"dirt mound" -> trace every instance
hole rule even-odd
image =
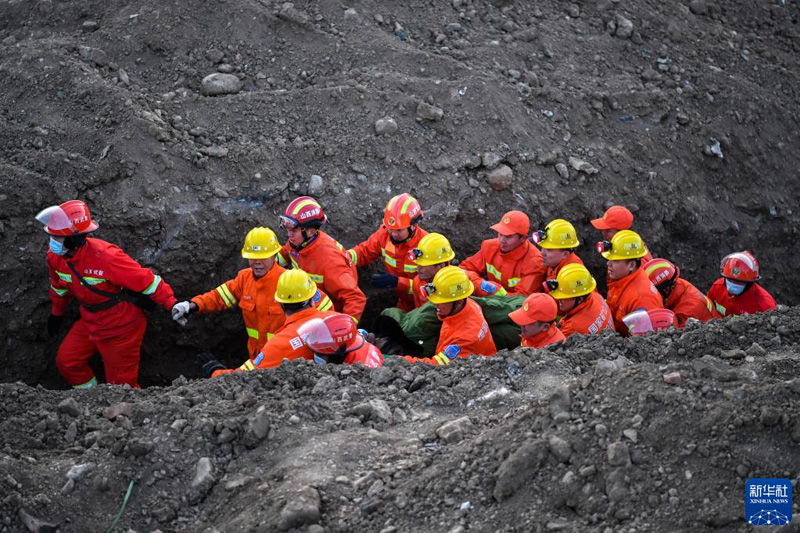
[[[0,380],[63,386],[52,363],[55,345],[44,337],[47,284],[43,263],[45,240],[31,218],[39,208],[74,197],[84,197],[102,222],[100,234],[161,273],[183,297],[207,290],[232,276],[242,264],[238,252],[244,233],[256,224],[276,226],[276,215],[294,194],[314,193],[328,210],[331,233],[346,245],[356,244],[378,226],[382,206],[393,194],[409,190],[423,201],[427,227],[450,235],[461,258],[475,251],[477,241],[490,235],[487,227],[509,208],[524,209],[537,227],[558,216],[577,224],[584,244],[579,251],[597,273],[604,269],[591,245],[597,237],[587,222],[615,201],[636,211],[637,226],[655,253],[675,259],[688,279],[705,289],[715,276],[718,259],[731,250],[751,248],[762,262],[765,283],[781,302],[797,303],[798,291],[785,258],[797,254],[797,189],[791,179],[798,167],[797,88],[797,3],[685,2],[536,2],[457,0],[422,5],[363,1],[348,7],[336,2],[220,1],[212,10],[206,2],[139,2],[129,6],[84,0],[40,1],[0,5],[0,160],[3,303],[0,330],[9,364],[0,368]],[[185,358],[203,346],[237,362],[246,343],[240,320],[232,315],[205,318],[178,332],[162,312],[150,323],[141,371],[143,384],[167,383],[181,373],[195,372]],[[385,301],[373,295],[370,310]]]
[[[731,530],[743,526],[743,480],[749,477],[798,477],[800,462],[794,450],[800,440],[800,387],[797,346],[800,309],[784,309],[760,316],[723,321],[626,341],[612,335],[578,339],[565,347],[543,350],[522,349],[435,368],[393,359],[381,370],[295,363],[274,370],[189,382],[181,377],[171,387],[136,390],[107,386],[63,393],[19,384],[0,385],[0,480],[6,495],[0,502],[0,522],[12,531],[21,530],[23,519],[61,525],[62,531],[98,531],[110,525],[132,480],[136,480],[119,527],[143,531],[269,531],[296,528],[307,531],[665,530]]]

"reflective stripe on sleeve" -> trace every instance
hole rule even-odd
[[[507,290],[501,286],[497,291],[495,294],[497,296],[507,296],[508,294]]]
[[[226,284],[221,284],[223,285],[218,286],[216,290],[221,297],[228,308],[229,308],[236,304],[237,302],[236,298],[232,295]]]
[[[58,296],[62,297],[66,295],[68,291],[68,289],[59,289],[52,285],[50,287]]]
[[[521,278],[510,278],[508,281],[509,287],[512,288],[516,286],[521,280]]]
[[[405,273],[416,273],[418,270],[418,266],[413,264],[404,264],[403,269]]]
[[[239,367],[239,370],[244,371],[251,371],[255,369],[255,364],[249,359]]]
[[[142,294],[147,295],[152,295],[157,289],[162,280],[161,276],[155,275],[153,281],[146,289],[142,291]]]
[[[451,361],[444,353],[437,353],[433,358],[433,359],[438,365],[442,366],[449,365]]]
[[[332,309],[333,308],[333,304],[331,299],[326,295],[324,299],[317,305],[317,308],[321,311],[327,311]]]
[[[324,277],[321,275],[313,274],[309,273],[309,278],[316,283],[320,284],[324,283]]]
[[[350,259],[350,260],[354,265],[357,264],[357,254],[355,250],[351,249],[346,251],[348,252],[347,253]]]
[[[60,280],[65,282],[67,283],[71,283],[72,281],[72,275],[67,273],[63,273],[58,271],[56,271],[56,273]]]
[[[257,329],[251,328],[246,328],[247,333],[249,337],[255,339],[259,339],[259,333]]]

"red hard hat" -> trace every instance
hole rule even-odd
[[[660,308],[647,311],[642,309],[633,312],[623,317],[623,323],[628,326],[629,330],[632,335],[643,335],[647,333],[660,331],[676,325],[675,315],[673,311],[665,308]]]
[[[298,330],[298,334],[308,348],[316,354],[331,355],[343,350],[348,353],[361,347],[365,341],[357,329],[355,322],[351,316],[337,313],[323,318],[314,318],[301,325]]]
[[[327,219],[322,207],[316,200],[309,196],[303,196],[295,199],[289,204],[283,214],[279,216],[281,226],[289,229],[300,228],[318,228],[325,224]]]
[[[659,258],[655,258],[644,264],[644,269],[653,285],[657,287],[663,283],[673,280],[676,280],[680,275],[679,268],[668,260]]]
[[[722,276],[726,278],[733,279],[745,282],[753,282],[760,279],[758,262],[752,254],[748,251],[731,253],[722,259],[720,267]]]
[[[83,201],[77,200],[70,200],[58,206],[52,206],[40,212],[36,217],[37,220],[45,225],[45,230],[48,234],[65,237],[80,234],[90,233],[98,229],[99,225],[92,220],[90,212],[87,206]]]
[[[386,205],[383,222],[387,229],[396,230],[402,230],[418,223],[423,217],[423,212],[418,201],[408,193],[403,193],[393,197]]]

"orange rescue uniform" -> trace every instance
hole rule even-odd
[[[507,291],[498,283],[481,279],[479,275],[471,271],[465,271],[467,275],[473,284],[474,288],[473,295],[482,297],[489,296],[503,296],[507,295]],[[410,285],[414,302],[414,308],[418,308],[428,302],[428,295],[423,286],[428,282],[422,282],[417,274],[411,282]]]
[[[629,331],[622,318],[635,310],[648,310],[663,308],[663,301],[660,294],[650,280],[644,269],[638,268],[637,270],[621,279],[609,281],[607,303],[612,312],[615,328],[622,336],[629,336]]]
[[[457,357],[465,358],[471,355],[493,356],[497,351],[488,324],[485,319],[480,305],[467,297],[465,307],[456,314],[444,318],[436,351],[436,355],[431,358],[417,358],[409,356],[404,357],[410,362],[423,362],[435,365],[447,365]]]
[[[515,249],[507,253],[501,253],[499,240],[495,238],[483,241],[480,251],[464,261],[459,265],[462,269],[474,272],[500,284],[512,295],[522,295],[526,296],[535,292],[543,292],[542,284],[545,280],[546,270],[540,252],[536,246],[527,240]]]
[[[364,294],[358,287],[358,279],[356,269],[352,263],[343,246],[323,231],[318,231],[317,235],[312,241],[299,251],[294,250],[288,241],[282,248],[278,255],[281,266],[291,265],[308,273],[310,278],[331,298],[336,311],[350,315],[358,322],[364,310],[366,303],[366,298]]]
[[[603,329],[614,329],[611,310],[603,297],[594,290],[586,300],[564,315],[560,322],[559,326],[563,334],[568,337],[574,334],[579,334],[592,335],[600,333]]]
[[[218,370],[212,373],[212,377],[235,372],[278,367],[284,359],[293,360],[302,358],[309,360],[313,359],[313,353],[302,341],[297,332],[301,325],[313,318],[323,318],[337,314],[332,311],[321,311],[316,308],[312,307],[297,312],[286,318],[283,326],[277,330],[274,336],[264,344],[257,356],[252,360],[248,359],[244,364],[235,369]]]
[[[560,329],[559,329],[554,322],[549,329],[532,337],[522,337],[522,341],[521,345],[524,347],[541,348],[553,344],[564,342],[566,338]]]
[[[555,267],[548,267],[546,277],[547,280],[556,279],[558,274],[562,268],[570,264],[575,264],[584,265],[583,261],[582,261],[578,255],[572,252]]]
[[[269,272],[257,280],[251,268],[242,269],[235,278],[227,281],[211,291],[193,297],[191,301],[197,305],[199,313],[209,313],[229,309],[236,305],[241,309],[248,337],[248,353],[251,360],[255,358],[261,348],[285,322],[284,311],[274,297],[276,292],[278,279],[285,269],[275,263]],[[318,290],[313,299],[314,305],[322,311],[332,310],[333,303],[325,294]]]
[[[391,240],[388,230],[383,225],[366,240],[351,249],[350,258],[356,267],[364,267],[372,263],[382,256],[386,272],[398,277],[398,284],[395,290],[398,298],[397,307],[407,312],[414,308],[414,300],[411,285],[412,280],[416,275],[418,267],[409,256],[410,251],[417,247],[419,242],[428,232],[417,226],[413,236],[406,242],[395,245]]]
[[[343,364],[353,365],[360,364],[369,368],[377,368],[382,366],[384,358],[380,350],[376,346],[366,341],[359,349],[349,353],[343,362]]]
[[[692,284],[682,278],[678,278],[673,289],[665,303],[665,307],[673,311],[677,322],[677,327],[681,328],[685,327],[688,318],[694,318],[702,322],[706,322],[714,318],[719,318],[720,316],[716,311],[710,299]]]

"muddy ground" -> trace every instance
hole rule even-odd
[[[782,304],[796,305],[800,295],[791,258],[798,254],[798,1],[485,1],[471,0],[382,2],[168,1],[7,0],[0,3],[0,289],[1,395],[0,507],[4,528],[22,529],[21,509],[71,532],[108,527],[131,479],[138,480],[120,525],[142,531],[270,530],[309,514],[328,531],[569,530],[735,530],[743,528],[742,480],[757,475],[797,478],[797,310],[632,341],[613,338],[581,340],[557,351],[521,351],[440,371],[394,363],[379,373],[298,365],[268,373],[201,383],[192,356],[208,347],[229,363],[240,362],[246,340],[236,312],[206,316],[179,330],[163,311],[152,313],[143,355],[140,382],[164,388],[67,392],[52,362],[58,341],[47,339],[46,240],[32,216],[47,205],[84,198],[102,225],[97,236],[114,242],[165,277],[181,298],[212,289],[244,265],[238,253],[246,231],[256,225],[277,226],[277,215],[293,196],[311,193],[326,207],[330,233],[349,247],[377,228],[386,200],[410,190],[424,204],[426,228],[448,234],[461,258],[473,252],[505,210],[523,209],[537,227],[558,216],[574,221],[582,237],[581,255],[601,281],[604,276],[589,221],[614,202],[629,206],[651,250],[678,263],[685,277],[705,290],[716,276],[719,259],[732,250],[751,249],[762,263],[763,282]],[[212,73],[232,74],[230,94],[210,96],[202,80]],[[439,425],[465,416],[461,439],[436,435]],[[570,403],[551,413],[550,391],[570,386]],[[127,400],[133,410],[111,422],[104,416],[106,407]],[[622,355],[633,363],[617,372],[594,361]],[[191,486],[200,457],[208,457],[209,477]],[[67,470],[78,464],[94,464],[65,489]],[[719,360],[720,351],[741,348],[753,360]],[[681,386],[666,385],[661,375],[677,368],[685,379]],[[385,294],[370,292],[370,315],[388,300]],[[301,489],[299,513],[283,507]],[[509,394],[476,400],[502,386]]]

